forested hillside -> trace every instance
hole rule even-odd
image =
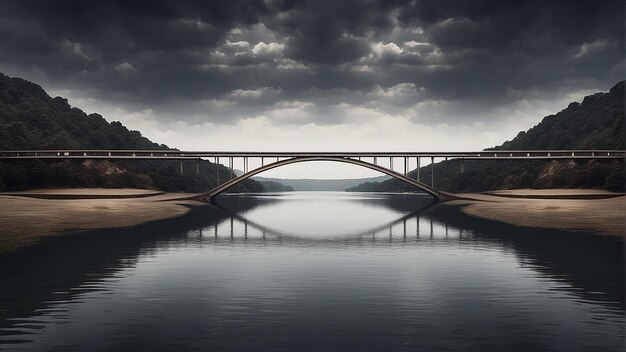
[[[446,161],[435,164],[435,188],[452,192],[469,191],[482,191],[500,189],[529,188],[597,188],[619,191],[624,191],[624,161],[532,161],[528,162],[512,161],[465,161],[465,173],[460,173],[460,161]],[[625,132],[624,127],[624,81],[617,83],[608,93],[599,93],[585,97],[581,103],[572,103],[565,109],[554,115],[547,116],[537,125],[527,131],[520,132],[515,138],[491,149],[510,150],[554,149],[624,149]],[[400,192],[415,191],[412,187],[396,179],[392,179],[382,182],[362,184],[346,190],[351,191],[377,191]],[[431,179],[430,165],[420,169],[420,180],[430,185]],[[409,175],[414,178],[417,172],[413,170]]]
[[[107,122],[102,116],[95,114],[88,115],[78,108],[71,107],[67,100],[60,97],[52,98],[38,85],[19,78],[11,78],[0,73],[0,150],[23,149],[168,149],[168,146],[155,143],[142,136],[140,132],[129,130],[119,122]],[[205,160],[201,162],[199,175],[195,175],[195,162],[186,162],[186,170],[194,170],[185,175],[180,175],[178,161],[85,161],[0,161],[0,190],[15,190],[31,188],[52,187],[132,187],[158,189],[166,191],[186,191],[195,192],[208,190],[216,184],[216,165]],[[263,186],[254,180],[248,180],[239,185],[235,191],[264,191]],[[230,177],[230,170],[219,165],[220,178],[224,180]]]

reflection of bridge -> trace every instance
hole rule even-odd
[[[279,167],[295,163],[315,161],[329,161],[353,164],[381,172],[410,184],[438,199],[451,196],[434,188],[434,164],[436,158],[446,160],[459,160],[462,173],[464,169],[464,160],[553,160],[562,159],[579,160],[602,159],[625,159],[626,151],[622,150],[496,150],[473,152],[317,152],[220,152],[198,151],[158,150],[16,150],[12,151],[0,151],[0,160],[59,159],[74,159],[85,160],[89,159],[120,160],[180,160],[180,173],[183,173],[183,160],[196,160],[196,173],[199,173],[199,161],[205,158],[212,159],[215,164],[219,164],[225,157],[231,171],[229,179],[220,184],[219,168],[216,168],[217,185],[210,191],[193,196],[192,199],[208,201],[237,184],[259,173]],[[420,182],[420,166],[422,158],[430,158],[431,172],[431,185]],[[243,174],[235,178],[234,165],[235,158],[242,161]],[[411,160],[415,160],[416,175],[415,179],[411,178],[407,174],[411,166]],[[394,161],[402,161],[402,172],[394,170]],[[250,170],[249,159],[257,160],[260,165]]]
[[[273,240],[293,242],[318,242],[322,243],[331,242],[355,242],[370,241],[375,242],[380,241],[389,242],[400,239],[405,242],[410,239],[417,240],[458,240],[463,238],[464,234],[462,228],[449,228],[448,224],[436,221],[431,217],[423,217],[419,215],[435,203],[430,203],[420,208],[393,220],[371,228],[360,230],[350,233],[341,233],[339,237],[333,236],[329,237],[324,234],[309,235],[278,230],[249,219],[239,213],[218,205],[214,206],[227,217],[222,223],[230,223],[220,228],[220,222],[214,223],[208,235],[201,227],[195,232],[201,237],[207,238],[235,240]],[[235,230],[235,222],[243,225],[243,229]],[[465,231],[466,236],[471,234]],[[475,235],[472,230],[471,235]]]

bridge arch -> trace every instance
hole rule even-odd
[[[186,199],[191,199],[205,201],[210,201],[220,194],[239,183],[259,173],[287,165],[304,162],[319,161],[328,161],[339,162],[357,165],[389,175],[414,186],[432,196],[436,201],[442,197],[443,193],[425,184],[411,178],[405,175],[386,168],[382,166],[360,160],[343,157],[335,157],[315,156],[313,157],[295,157],[279,161],[265,165],[234,178],[222,184],[207,192],[192,196]]]

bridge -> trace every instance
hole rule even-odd
[[[287,165],[304,162],[327,161],[352,164],[380,172],[412,185],[431,196],[436,200],[449,198],[453,196],[434,188],[434,168],[435,160],[460,160],[460,170],[464,173],[464,160],[595,160],[618,159],[625,160],[626,150],[487,150],[475,152],[271,152],[187,151],[159,149],[161,150],[10,150],[0,151],[0,160],[180,160],[180,173],[184,174],[183,161],[196,161],[195,173],[199,173],[199,161],[207,159],[217,165],[226,160],[231,173],[229,179],[220,181],[219,166],[216,170],[217,185],[212,189],[188,198],[207,202],[241,182],[259,173]],[[431,185],[421,182],[420,173],[421,162],[424,158],[430,161]],[[242,160],[243,174],[236,176],[234,170],[234,159]],[[417,171],[415,178],[407,176],[412,164]],[[258,165],[254,168],[249,168],[251,159],[256,160]],[[401,162],[400,170],[394,167],[394,162]]]

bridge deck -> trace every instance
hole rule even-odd
[[[557,159],[618,159],[626,157],[626,151],[620,150],[494,150],[471,152],[256,152],[234,151],[190,151],[168,150],[5,150],[0,152],[0,159],[105,159],[114,160],[118,159],[159,160],[195,160],[205,158],[248,158],[252,157],[261,158],[287,158],[310,157],[355,158],[414,158],[418,157],[477,160],[505,160],[509,159],[528,160]]]

